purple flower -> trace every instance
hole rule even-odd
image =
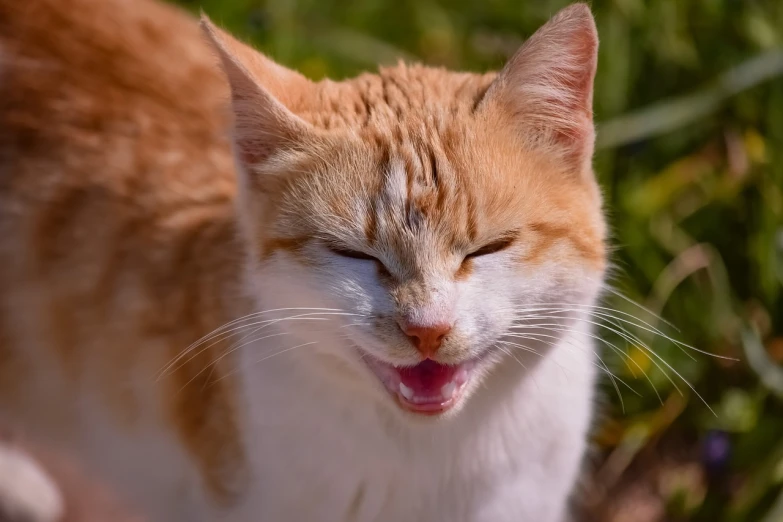
[[[702,461],[708,471],[715,473],[722,471],[728,463],[731,451],[731,441],[729,436],[726,432],[718,430],[710,430],[706,435],[702,443],[701,451]]]

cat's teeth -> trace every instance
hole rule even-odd
[[[400,393],[408,400],[412,400],[415,394],[414,395],[414,390],[403,384],[405,383],[400,382],[399,387]]]
[[[454,381],[451,381],[445,385],[441,389],[441,393],[444,399],[451,399],[454,394],[456,390],[457,386]]]

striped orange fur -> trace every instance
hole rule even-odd
[[[177,9],[149,0],[0,0],[0,307],[0,412],[83,457],[155,520],[251,520],[247,513],[267,513],[265,520],[301,520],[311,507],[267,499],[261,485],[275,482],[255,457],[287,418],[292,441],[305,425],[314,435],[344,422],[347,440],[366,438],[348,419],[370,409],[391,435],[418,423],[400,411],[358,357],[326,354],[308,385],[315,390],[332,379],[351,389],[362,386],[374,406],[342,411],[324,426],[306,418],[256,414],[256,388],[288,371],[288,353],[275,359],[268,377],[256,376],[232,336],[219,336],[184,354],[186,347],[228,322],[259,310],[314,306],[365,317],[369,330],[349,342],[372,344],[371,356],[400,367],[419,362],[397,324],[433,318],[448,307],[493,300],[494,295],[460,298],[487,285],[506,285],[493,273],[575,295],[585,307],[595,299],[606,264],[604,219],[591,165],[593,135],[591,106],[597,39],[589,10],[581,5],[567,9],[529,40],[500,73],[458,73],[421,65],[402,64],[342,81],[315,82],[272,61],[204,19],[201,25]],[[436,364],[455,365],[478,356],[479,338],[456,322],[438,353]],[[341,516],[359,516],[375,486],[363,477]],[[359,288],[385,303],[381,312],[345,300]],[[482,401],[476,384],[454,415],[468,416]],[[587,420],[574,429],[574,453],[563,476],[572,477]],[[294,321],[280,333],[308,341],[309,330]],[[340,496],[313,478],[312,498]],[[394,501],[382,520],[398,518],[403,503]],[[301,447],[278,453],[298,466]],[[375,263],[369,272],[342,258]],[[316,304],[294,300],[312,290]],[[393,439],[404,448],[417,434]],[[474,318],[498,315],[499,308],[474,314]],[[479,256],[485,253],[503,260],[494,265]],[[256,290],[293,281],[281,290]]]

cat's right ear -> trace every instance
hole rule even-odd
[[[234,120],[234,138],[237,155],[249,173],[280,149],[291,148],[315,132],[312,126],[293,113],[289,107],[298,99],[304,98],[313,86],[312,82],[300,74],[276,63],[251,47],[239,41],[213,24],[206,15],[202,14],[201,27],[219,57],[230,86]]]

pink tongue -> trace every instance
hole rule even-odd
[[[418,395],[434,395],[438,394],[443,386],[452,381],[458,370],[458,366],[451,366],[443,365],[428,359],[412,367],[399,368],[400,379],[403,384],[414,391]]]

